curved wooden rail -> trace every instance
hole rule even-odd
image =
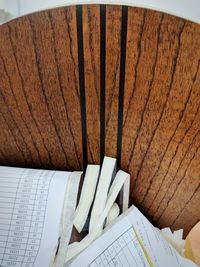
[[[104,154],[117,157],[120,167],[131,174],[131,201],[137,204],[151,220],[162,226],[170,225],[174,228],[183,227],[187,232],[200,218],[200,103],[200,26],[170,15],[138,8],[115,6],[86,5],[68,7],[41,12],[20,18],[0,27],[0,161],[1,165],[20,166],[54,169],[81,169],[88,163],[100,163]]]

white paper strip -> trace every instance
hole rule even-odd
[[[99,175],[100,166],[98,165],[88,165],[86,171],[80,197],[79,203],[74,215],[74,225],[79,233],[81,232],[86,222],[92,203],[94,199],[97,184]]]
[[[94,227],[92,232],[88,232],[90,233],[76,245],[72,245],[68,247],[66,259],[66,262],[69,261],[77,255],[93,242],[96,238],[100,236],[103,230],[102,229],[103,222],[104,222],[108,214],[118,195],[122,187],[125,182],[130,176],[129,174],[125,172],[120,170],[117,174],[113,182],[109,191],[108,197],[105,208],[102,213],[99,217],[96,223],[96,226]]]
[[[119,202],[121,209],[122,213],[124,213],[129,207],[129,201],[130,185],[130,175],[126,180],[123,186],[119,196]]]
[[[60,236],[61,236],[59,249],[54,261],[51,265],[51,266],[56,267],[63,267],[65,260],[66,253],[69,242],[71,236],[73,224],[73,220],[72,220],[74,213],[76,205],[78,192],[79,185],[82,172],[74,172],[70,175],[69,179],[68,184],[65,195],[65,201],[64,201],[62,217],[60,228]]]
[[[117,203],[114,203],[110,210],[106,219],[106,227],[110,225],[119,215],[120,213],[120,209]]]
[[[115,171],[116,163],[116,159],[109,157],[104,157],[104,158],[99,179],[99,182],[97,188],[96,196],[94,202],[93,209],[92,207],[91,217],[89,225],[89,232],[92,232],[93,230],[96,226],[100,216],[105,207],[106,202],[109,188],[111,183],[112,178]]]

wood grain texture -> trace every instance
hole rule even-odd
[[[121,29],[121,7],[115,6],[107,6],[106,9],[106,69],[105,104],[105,154],[113,157],[117,157],[117,137],[118,115],[118,104],[119,88],[120,66],[120,53],[121,49],[120,45]]]
[[[151,221],[162,227],[170,225],[173,229],[184,228],[186,234],[200,218],[200,211],[198,207],[200,199],[200,53],[200,25],[164,13],[131,7],[127,9],[117,6],[85,5],[81,7],[67,7],[37,13],[17,19],[0,27],[0,164],[4,165],[58,169],[82,169],[86,163],[99,163],[104,150],[106,155],[117,157],[123,169],[131,174],[131,201],[139,207]]]
[[[100,163],[100,22],[100,11],[99,6],[83,6],[83,39],[84,52],[85,78],[85,88],[87,123],[87,131],[88,153],[88,161],[91,163]]]
[[[2,79],[0,81],[2,101],[4,100],[5,105],[1,105],[1,114],[7,114],[2,129],[6,123],[14,139],[19,151],[25,159],[24,160],[29,166],[59,168],[66,168],[67,166],[73,169],[81,169],[81,142],[80,111],[79,89],[77,75],[77,51],[76,30],[75,26],[76,22],[75,10],[67,9],[69,10],[59,10],[37,14],[17,20],[6,25],[1,28],[1,40],[0,44],[1,58],[1,75]],[[18,161],[10,163],[13,165],[18,165]]]

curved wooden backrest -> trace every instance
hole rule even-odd
[[[200,26],[170,15],[133,7],[87,5],[62,8],[38,13],[20,18],[0,27],[0,164],[5,165],[57,169],[81,169],[88,163],[100,163],[104,154],[117,157],[120,167],[131,174],[131,201],[137,204],[149,218],[160,226],[170,225],[174,228],[183,227],[187,232],[200,218],[200,103]]]

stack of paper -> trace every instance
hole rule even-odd
[[[161,231],[153,226],[137,208],[133,206],[128,210],[130,175],[122,170],[117,170],[115,158],[105,157],[102,166],[96,165],[88,165],[83,182],[82,188],[79,188],[79,184],[82,172],[65,172],[6,167],[0,167],[0,267],[12,266],[39,267],[61,267],[66,266],[77,267],[118,266],[122,267],[147,266],[179,267],[196,266],[193,262],[183,257],[185,242],[182,238],[183,230],[173,232],[168,228]],[[69,243],[73,225],[79,233],[85,232],[86,236],[79,242]],[[192,258],[189,252],[195,251],[192,241],[192,232],[187,244],[192,245],[192,249],[186,249],[189,259],[199,259],[198,255]],[[78,188],[81,190],[79,201],[77,202]],[[199,230],[197,226],[195,231]]]
[[[154,227],[137,208],[133,206],[128,210],[128,203],[130,180],[130,176],[121,170],[116,173],[116,159],[105,157],[102,166],[89,165],[87,169],[83,186],[79,203],[74,216],[74,226],[80,233],[85,225],[89,220],[88,235],[79,242],[72,243],[68,247],[65,266],[76,267],[116,266],[132,267],[137,266],[158,266],[169,267],[167,266],[179,267],[196,266],[193,262],[184,257],[184,249],[183,230],[172,232],[169,227],[161,230]],[[119,217],[120,209],[118,205],[115,201],[122,187],[126,189],[121,191],[121,203],[123,214]]]
[[[111,223],[118,217],[120,212],[120,206],[115,202],[121,191],[120,198],[122,201],[121,210],[123,212],[128,209],[129,190],[130,182],[130,175],[124,171],[120,170],[116,173],[116,159],[108,157],[104,157],[104,160],[101,168],[97,165],[88,165],[85,176],[80,198],[79,203],[74,215],[74,225],[78,232],[81,232],[85,225],[89,220],[88,235],[80,242],[76,242],[69,245],[66,258],[66,261],[69,261],[77,255],[94,241],[97,237],[101,235],[105,227]]]
[[[154,267],[158,266],[165,267],[192,267],[196,266],[193,262],[181,256],[178,252],[163,236],[145,217],[136,207],[132,206],[127,212],[119,217],[114,225],[113,225],[100,237],[74,259],[66,263],[65,266],[76,267],[83,267],[114,266],[127,267],[129,266],[134,267],[147,266]]]

